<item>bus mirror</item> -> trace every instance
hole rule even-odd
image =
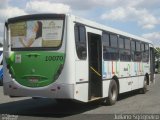
[[[8,30],[8,24],[9,23],[5,22],[5,26]]]

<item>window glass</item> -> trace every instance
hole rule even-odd
[[[141,51],[140,42],[136,42],[136,51]]]
[[[119,48],[124,48],[124,39],[120,37],[119,38],[118,42],[119,40]]]
[[[85,27],[80,25],[75,25],[75,34],[76,48],[78,58],[83,60],[86,59],[87,55],[86,48],[86,38]]]
[[[125,49],[130,49],[130,40],[126,38],[125,41]]]
[[[141,51],[144,51],[145,50],[144,43],[141,43]]]
[[[63,30],[64,24],[64,20],[53,20],[49,19],[47,20],[31,20],[19,22],[9,24],[9,25],[11,32],[11,48],[14,49],[22,49],[27,48],[25,49],[36,48],[58,48],[61,46],[62,42]]]
[[[145,44],[145,50],[149,50],[149,45],[147,44]]]
[[[135,61],[141,61],[142,59],[141,46],[140,42],[136,41],[135,44],[136,42],[136,50],[131,52],[134,54],[132,54],[134,62]]]
[[[78,26],[75,26],[74,31],[75,29],[75,40],[76,42],[80,42],[79,39],[80,41],[79,37],[79,33]]]
[[[117,48],[117,35],[115,35],[111,34],[110,37],[110,43],[111,47],[113,47]]]
[[[132,51],[135,51],[135,41],[131,41],[131,47]]]
[[[105,33],[104,32],[102,36],[103,46],[107,47],[105,46],[109,46],[109,34]]]
[[[141,52],[137,51],[135,51],[134,54],[134,61],[141,61],[142,57],[141,54]]]
[[[104,60],[118,60],[119,59],[119,55],[118,50],[117,48],[106,48],[103,52],[103,56]]]
[[[85,46],[86,38],[85,30],[84,26],[79,26],[80,37],[80,41],[82,44],[83,42]]]
[[[130,61],[131,59],[131,54],[130,50],[121,49],[120,52],[120,60],[123,61]]]
[[[146,49],[142,52],[142,61],[144,62],[148,62],[149,60],[149,45],[148,44],[144,44],[144,48]]]

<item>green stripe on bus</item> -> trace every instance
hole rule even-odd
[[[20,84],[24,86],[31,87],[41,87],[46,86],[56,81],[63,67],[65,54],[64,53],[56,52],[37,51],[23,51],[19,52],[15,52],[11,55],[9,59],[7,59],[7,63],[9,67],[10,72],[16,81]]]

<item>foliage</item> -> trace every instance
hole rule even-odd
[[[155,59],[159,61],[160,59],[160,47],[156,47],[155,50]]]

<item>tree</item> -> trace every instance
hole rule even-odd
[[[155,50],[155,60],[156,60],[160,61],[160,47],[156,47]]]

